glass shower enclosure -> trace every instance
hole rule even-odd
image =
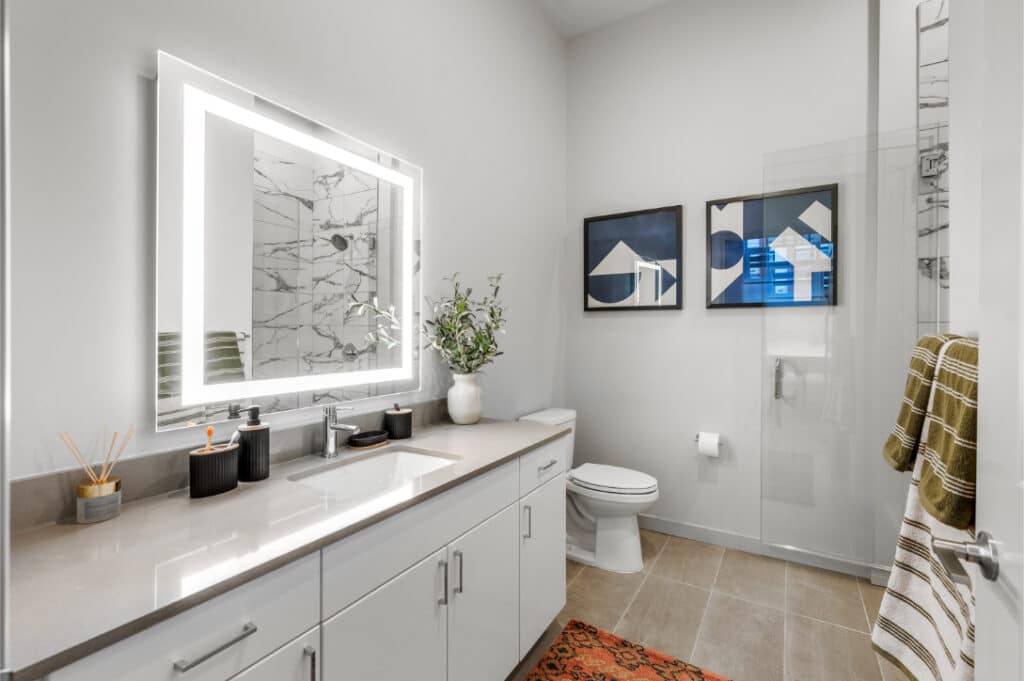
[[[917,148],[913,130],[768,154],[764,159],[763,193],[836,184],[834,230],[816,246],[836,260],[831,272],[824,257],[807,247],[795,255],[779,251],[768,255],[784,274],[775,281],[781,301],[762,308],[762,543],[769,554],[865,577],[878,576],[890,560],[898,528],[906,482],[886,471],[879,454],[901,396],[907,358],[917,336]],[[816,225],[813,211],[794,221],[793,232],[814,241],[819,231],[831,232],[833,225]],[[834,304],[815,304],[806,292],[831,285]],[[826,265],[799,264],[812,255]],[[765,224],[780,217],[765,214]]]

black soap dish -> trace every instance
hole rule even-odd
[[[348,444],[351,448],[356,449],[371,447],[385,443],[387,440],[387,432],[380,430],[374,430],[357,433],[349,437]]]

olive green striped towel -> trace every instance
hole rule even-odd
[[[897,420],[883,448],[883,454],[886,461],[897,471],[908,471],[912,470],[922,432],[939,352],[945,343],[959,336],[945,334],[943,335],[926,335],[919,340],[912,354],[903,398]]]
[[[974,524],[977,449],[976,444],[978,384],[978,342],[972,339],[958,338],[945,345],[935,376],[934,387],[926,418],[926,431],[920,449],[924,460],[919,483],[920,502],[926,511],[942,523],[960,529],[966,529]]]

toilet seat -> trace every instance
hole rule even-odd
[[[570,470],[568,477],[575,487],[595,492],[616,495],[647,495],[658,491],[656,478],[641,472],[615,466],[587,463],[575,469]]]

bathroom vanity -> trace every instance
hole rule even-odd
[[[347,454],[334,463],[311,455],[272,468],[270,480],[209,499],[190,499],[184,491],[127,504],[120,519],[92,527],[56,525],[17,536],[13,554],[14,681],[44,678],[54,681],[116,680],[281,681],[371,679],[375,681],[503,681],[565,605],[565,459],[568,430],[538,424],[491,421],[470,427],[441,425],[425,428],[414,437],[372,452]]]

